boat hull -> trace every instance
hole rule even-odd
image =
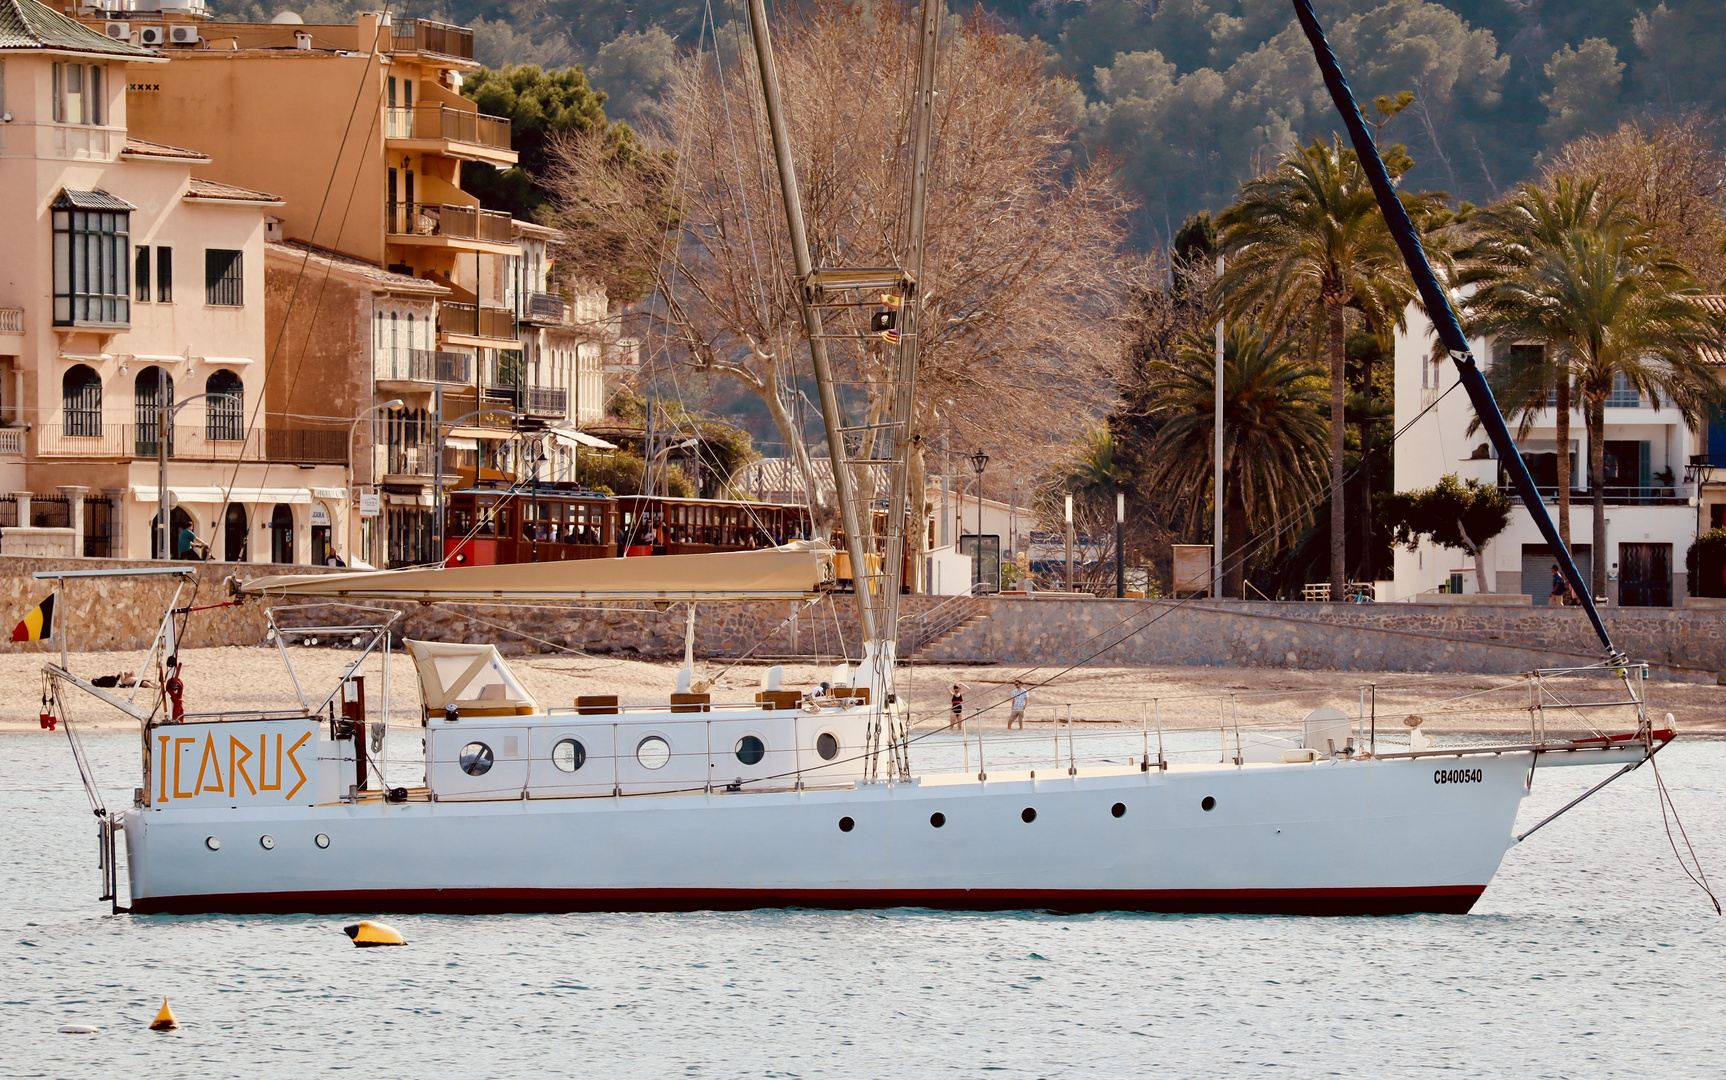
[[[277,808],[247,806],[132,810],[124,818],[133,911],[143,913],[505,912],[733,909],[765,907],[1110,910],[1333,915],[1468,911],[1497,871],[1530,773],[1530,754],[1508,752],[1457,759],[1373,760],[1101,772],[1051,778],[945,778],[819,790],[466,802],[349,803]]]

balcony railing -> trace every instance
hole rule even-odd
[[[391,445],[387,447],[386,464],[386,473],[390,475],[417,476],[434,476],[435,450],[431,446],[409,446]]]
[[[474,58],[473,43],[473,31],[468,28],[422,19],[402,19],[394,23],[393,51],[428,53],[470,60]]]
[[[565,303],[560,295],[536,292],[529,295],[526,305],[525,318],[536,323],[553,324],[565,323]]]
[[[289,429],[242,432],[240,438],[229,440],[223,426],[188,425],[172,427],[167,442],[168,457],[176,460],[231,461],[271,461],[301,463],[341,463],[347,461],[347,430]],[[68,435],[58,415],[37,432],[39,456],[114,459],[152,459],[157,458],[159,430],[155,425],[111,424],[82,428],[87,434]]]
[[[0,428],[0,456],[22,456],[25,451],[24,429],[16,427]]]
[[[508,244],[513,243],[510,214],[448,204],[424,204],[395,202],[386,204],[387,230],[392,235],[415,236],[433,236]]]
[[[567,415],[568,394],[566,389],[550,387],[526,387],[522,388],[506,385],[487,385],[483,391],[483,399],[487,404],[503,406],[527,415],[548,418],[561,418]]]
[[[1654,484],[1645,486],[1633,485],[1604,485],[1602,489],[1604,502],[1616,506],[1639,505],[1669,506],[1674,505],[1688,505],[1688,499],[1697,492],[1694,483],[1675,483],[1666,485]],[[1572,489],[1571,496],[1572,506],[1584,506],[1592,500],[1592,492],[1587,489]],[[1556,505],[1558,493],[1557,487],[1538,487],[1543,502]]]
[[[386,108],[385,133],[387,138],[453,142],[507,151],[511,150],[511,125],[508,119],[438,104],[423,104],[418,106]]]
[[[5,308],[0,308],[0,333],[24,334],[24,313],[23,309]]]
[[[377,350],[374,357],[374,378],[379,381],[397,381],[465,385],[470,382],[471,356],[454,352],[399,348]]]
[[[517,333],[515,312],[506,309],[483,307],[469,304],[446,302],[440,305],[438,326],[441,333],[514,341]]]

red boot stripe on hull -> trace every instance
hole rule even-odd
[[[1395,888],[1197,890],[917,890],[768,889],[758,890],[660,889],[575,890],[549,889],[423,889],[231,894],[136,898],[129,909],[138,914],[330,914],[360,912],[476,914],[602,911],[691,911],[799,907],[837,909],[916,907],[955,910],[1044,910],[1075,913],[1105,911],[1173,913],[1226,913],[1337,916],[1430,913],[1466,914],[1486,887],[1466,885]]]

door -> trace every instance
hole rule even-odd
[[[224,517],[224,560],[230,562],[248,562],[248,521],[246,512],[242,504],[230,503]]]
[[[1556,564],[1548,545],[1523,544],[1522,552],[1521,592],[1530,595],[1534,606],[1547,606],[1550,600],[1552,567]],[[1591,573],[1591,555],[1590,544],[1572,545],[1572,555],[1584,581],[1589,581]]]
[[[276,504],[273,510],[270,523],[272,562],[279,564],[291,564],[295,562],[293,542],[294,530],[294,519],[291,507],[285,504]]]
[[[1671,569],[1672,545],[1656,543],[1620,543],[1619,548],[1619,605],[1625,607],[1670,607],[1672,603],[1672,573]]]

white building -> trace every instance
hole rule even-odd
[[[1697,532],[1700,508],[1690,503],[1696,486],[1686,482],[1686,469],[1700,442],[1670,403],[1647,400],[1623,385],[1608,401],[1605,413],[1607,603],[1626,606],[1682,606],[1687,593],[1683,559]],[[1433,333],[1426,317],[1411,306],[1407,330],[1396,339],[1395,423],[1402,435],[1395,448],[1394,484],[1398,492],[1429,487],[1447,473],[1510,487],[1483,431],[1468,432],[1475,413],[1450,359],[1432,360]],[[1545,605],[1551,584],[1552,554],[1519,500],[1507,528],[1484,549],[1487,582],[1495,593],[1531,595],[1534,605]],[[1422,541],[1414,551],[1395,549],[1394,599],[1406,600],[1444,590],[1472,593],[1477,589],[1472,557]],[[1579,408],[1571,414],[1568,452],[1572,463],[1571,536],[1574,556],[1586,579],[1591,573],[1593,523],[1585,423]],[[1555,410],[1548,409],[1518,443],[1555,520],[1557,516]],[[1470,342],[1480,363],[1489,370],[1494,357],[1525,346],[1476,340]],[[1513,416],[1509,422],[1513,436],[1520,427]]]

